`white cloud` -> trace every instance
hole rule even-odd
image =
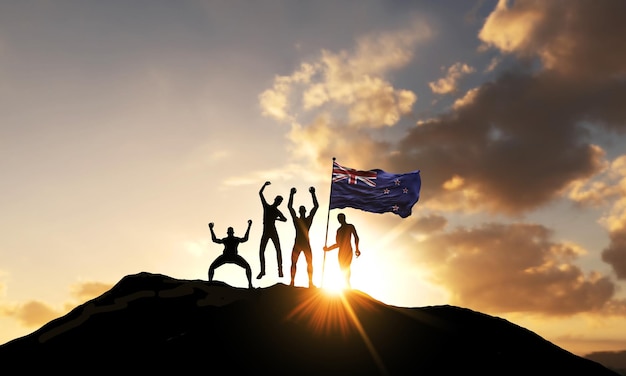
[[[396,31],[369,34],[357,39],[354,48],[337,51],[322,50],[317,58],[304,63],[290,75],[276,77],[271,88],[261,93],[259,100],[263,114],[279,121],[292,125],[288,137],[291,143],[289,150],[293,158],[313,171],[326,165],[326,159],[338,152],[345,156],[341,162],[350,164],[349,155],[358,155],[361,163],[367,163],[367,155],[389,153],[388,146],[371,135],[369,131],[395,126],[403,116],[411,114],[413,106],[418,98],[411,90],[396,88],[389,78],[389,74],[408,65],[413,59],[416,45],[431,36],[431,30],[425,22],[414,22],[407,27]],[[248,180],[231,180],[228,184],[246,184]],[[266,177],[268,172],[262,172]]]

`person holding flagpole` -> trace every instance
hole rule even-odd
[[[351,264],[353,257],[352,238],[354,238],[355,249],[354,254],[358,258],[361,254],[359,247],[359,237],[357,232],[355,226],[346,222],[346,217],[344,213],[339,213],[337,217],[340,224],[336,234],[336,243],[330,246],[324,246],[324,251],[326,252],[338,248],[338,257],[339,265],[345,280],[346,287],[351,288],[350,280],[351,276]]]
[[[333,156],[333,163],[329,205],[326,226],[326,240],[328,236],[328,222],[331,209],[352,208],[372,213],[393,213],[405,219],[412,214],[412,208],[418,201],[420,197],[421,181],[420,170],[415,170],[405,173],[390,173],[380,169],[364,170],[359,170],[340,165]],[[342,212],[337,216],[341,225],[338,230],[336,244],[329,247],[324,246],[324,262],[322,268],[322,284],[324,280],[324,270],[326,251],[339,247],[339,260],[349,287],[350,271],[350,264],[352,260],[351,236],[355,237],[356,250],[355,255],[360,256],[359,239],[354,226],[345,222],[345,216]]]

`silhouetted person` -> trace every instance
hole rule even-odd
[[[345,214],[341,213],[337,217],[340,224],[336,234],[336,243],[328,247],[324,246],[324,251],[329,251],[336,248],[339,248],[338,253],[338,257],[339,265],[346,281],[346,285],[349,289],[351,287],[350,280],[351,273],[350,268],[353,257],[352,238],[353,236],[356,250],[354,253],[358,258],[361,253],[359,249],[359,239],[355,226],[346,222]]]
[[[312,256],[312,252],[309,239],[309,231],[315,214],[319,206],[314,187],[310,187],[309,191],[312,197],[313,207],[307,217],[305,206],[299,206],[299,218],[293,208],[293,199],[296,192],[296,188],[291,188],[288,204],[288,208],[294,223],[295,231],[295,239],[291,257],[291,279],[290,286],[293,286],[296,273],[297,266],[296,266],[300,253],[304,253],[307,265],[307,271],[309,283],[309,287],[314,287],[312,279],[313,273]]]
[[[227,232],[227,237],[220,239],[217,238],[213,230],[214,224],[210,222],[208,225],[210,229],[213,242],[221,244],[224,244],[224,249],[223,254],[217,257],[210,265],[208,273],[209,283],[213,280],[214,273],[216,268],[227,263],[233,263],[245,269],[247,280],[248,280],[249,288],[253,288],[251,280],[251,274],[252,276],[251,268],[247,261],[241,256],[238,253],[238,247],[239,243],[247,242],[252,222],[252,221],[248,219],[248,226],[245,234],[243,238],[235,237],[233,227],[228,227]]]
[[[271,239],[275,247],[277,256],[278,272],[279,277],[283,278],[282,261],[282,253],[278,233],[275,226],[275,221],[278,220],[284,222],[288,220],[277,207],[283,202],[283,197],[279,195],[275,197],[274,201],[271,205],[267,203],[263,193],[266,186],[271,184],[268,180],[260,189],[259,193],[263,207],[263,231],[260,244],[260,249],[259,253],[261,270],[256,279],[261,279],[265,274],[265,251],[268,241]]]

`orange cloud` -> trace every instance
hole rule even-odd
[[[303,62],[297,71],[290,76],[276,76],[272,89],[267,89],[259,95],[259,102],[264,116],[268,116],[280,121],[290,121],[293,115],[289,114],[290,108],[289,98],[294,86],[301,84],[306,84],[310,82],[311,78],[316,72],[317,68],[314,66]]]
[[[626,279],[626,161],[626,155],[622,155],[613,161],[599,174],[588,180],[576,181],[571,186],[569,197],[576,202],[585,205],[608,208],[606,214],[600,219],[600,223],[605,226],[609,234],[610,244],[602,253],[602,259],[613,267],[618,279]]]
[[[354,131],[349,128],[337,127],[332,117],[321,114],[306,126],[293,125],[288,137],[292,141],[291,153],[297,157],[314,161],[317,166],[321,166],[323,174],[327,174],[329,156],[333,156],[339,151],[343,157],[340,163],[356,168],[372,168],[373,163],[378,163],[377,156],[388,153],[389,144],[383,141],[379,141],[367,133]]]
[[[593,273],[585,275],[574,263],[583,251],[576,245],[551,241],[551,231],[542,226],[531,224],[486,224],[480,227],[467,229],[460,228],[450,232],[432,235],[418,245],[422,251],[416,255],[432,272],[433,281],[446,287],[451,293],[451,303],[488,312],[534,312],[555,315],[566,315],[588,311],[600,312],[611,300],[616,289],[608,277]]]
[[[483,27],[479,33],[479,38],[486,43],[494,46],[505,52],[514,52],[531,48],[533,33],[538,26],[546,17],[543,7],[535,1],[531,2],[525,2],[521,1],[515,2],[513,7],[509,7],[509,1],[505,0],[500,0],[497,5],[495,10],[491,13],[485,22]]]
[[[3,305],[0,309],[0,313],[4,316],[15,318],[17,320],[23,325],[27,327],[38,327],[60,316],[62,313],[54,309],[45,303],[34,300],[21,304]]]
[[[462,63],[458,62],[448,68],[446,76],[435,81],[429,83],[429,86],[434,93],[439,94],[446,94],[456,92],[458,83],[462,76],[474,72],[474,68]]]
[[[87,301],[99,296],[113,287],[112,284],[93,281],[89,281],[85,282],[82,282],[71,286],[71,292],[72,296],[82,303],[83,302]]]
[[[3,304],[0,308],[0,315],[14,318],[22,325],[28,327],[38,327],[43,325],[56,318],[61,316],[77,305],[68,301],[64,306],[64,310],[58,310],[52,307],[48,304],[37,300],[33,300],[25,303],[15,304],[16,303]],[[96,297],[109,290],[113,285],[94,281],[90,282],[83,282],[76,284],[71,287],[72,296],[77,299],[81,304]]]

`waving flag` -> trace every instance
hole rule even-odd
[[[367,171],[360,171],[342,166],[333,161],[333,168],[329,209],[350,207],[369,212],[378,213],[384,213],[391,212],[405,218],[411,215],[412,207],[419,199],[421,185],[420,170],[401,174],[389,173],[379,169],[375,169]]]

